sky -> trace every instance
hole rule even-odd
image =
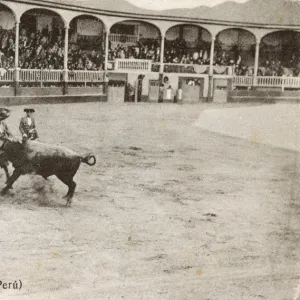
[[[139,7],[145,8],[147,9],[160,10],[176,8],[191,8],[202,5],[211,6],[209,7],[225,2],[229,1],[227,0],[126,0],[129,2]],[[239,2],[240,3],[248,1],[246,0],[235,0],[235,2]]]

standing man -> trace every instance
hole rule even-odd
[[[22,135],[24,141],[25,140],[29,140],[27,139],[34,140],[38,138],[38,136],[36,129],[35,122],[35,121],[33,117],[33,112],[34,114],[35,110],[31,108],[28,108],[24,109],[24,111],[26,113],[26,117],[24,117],[21,119],[19,129]]]
[[[5,122],[2,122],[10,116],[10,110],[6,108],[0,108],[0,140],[2,140],[2,144],[5,139],[6,139],[14,141],[16,141],[16,140],[11,132]],[[9,174],[8,167],[9,163],[5,152],[4,151],[0,149],[0,166],[3,170],[4,169],[6,176],[6,180],[8,180],[10,176]]]

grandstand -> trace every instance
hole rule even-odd
[[[113,6],[119,9],[113,11],[110,1],[85,1],[85,7],[80,0],[62,2],[57,0],[45,1],[39,0],[17,1],[1,0],[0,5],[0,97],[12,100],[16,98],[30,96],[42,97],[47,96],[100,96],[105,101],[112,101],[117,93],[125,101],[176,101],[189,102],[210,101],[216,97],[237,101],[255,97],[263,98],[266,92],[275,97],[284,97],[286,92],[291,97],[297,97],[300,84],[299,22],[297,16],[297,11],[300,7],[297,1],[276,0],[276,5],[270,5],[275,2],[251,0],[243,4],[228,2],[211,8],[201,7],[191,10],[175,10],[156,12],[135,7],[123,0],[116,1]],[[132,88],[136,97],[128,97]]]

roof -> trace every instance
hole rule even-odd
[[[239,3],[232,1],[228,1],[213,7],[201,6],[191,9],[177,9],[160,11],[148,10],[137,7],[124,0],[49,0],[27,0],[31,2],[37,1],[46,4],[51,4],[66,5],[71,8],[81,9],[79,8],[96,10],[100,13],[105,11],[107,13],[129,13],[139,15],[145,15],[151,18],[160,17],[164,17],[168,18],[172,17],[179,18],[195,19],[201,21],[207,20],[243,23],[248,23],[266,25],[293,26],[300,25],[299,13],[300,11],[300,0],[249,0],[244,3]]]

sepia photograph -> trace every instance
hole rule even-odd
[[[300,300],[300,0],[0,0],[0,300]]]

